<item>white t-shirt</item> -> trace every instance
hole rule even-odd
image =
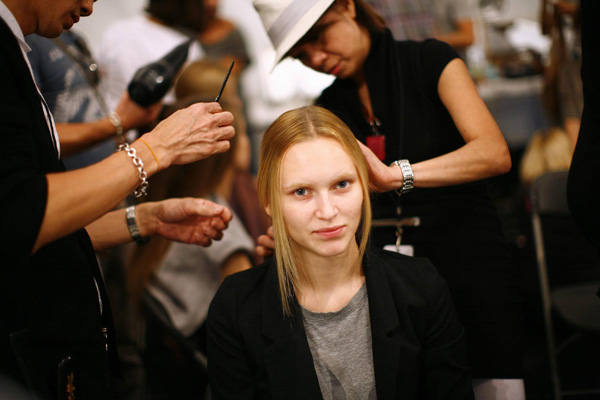
[[[162,57],[176,46],[189,39],[186,35],[172,28],[155,23],[145,16],[136,16],[131,18],[121,20],[109,26],[106,30],[95,56],[101,75],[101,89],[109,109],[114,109],[118,103],[135,73],[139,68]],[[204,53],[199,43],[195,41],[190,47],[187,62],[195,61],[204,57]],[[173,90],[170,90],[164,100],[166,104],[174,102]]]
[[[253,252],[255,244],[243,225],[239,217],[235,214],[221,240],[215,241],[208,247],[204,247],[182,243],[172,243],[154,279],[149,286],[149,290],[153,297],[164,307],[175,327],[185,336],[190,336],[197,330],[206,318],[210,303],[220,285],[222,264],[235,252],[243,251],[249,254]],[[230,208],[226,200],[220,196],[213,196],[209,200]]]

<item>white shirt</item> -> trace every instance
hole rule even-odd
[[[117,106],[131,79],[139,68],[162,57],[176,46],[189,39],[187,36],[172,28],[151,21],[148,17],[139,15],[131,18],[120,20],[109,26],[104,35],[98,50],[94,55],[102,75],[101,88],[108,107],[112,110]],[[204,57],[204,53],[198,42],[194,42],[190,47],[187,62],[195,61]],[[172,88],[167,94],[164,100],[167,104],[175,101]]]

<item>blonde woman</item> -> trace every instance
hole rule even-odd
[[[213,300],[207,320],[209,376],[213,399],[332,399],[418,398],[473,399],[473,394],[466,359],[463,328],[458,321],[445,283],[429,261],[384,251],[370,252],[366,250],[371,224],[371,208],[368,189],[368,168],[358,144],[347,126],[330,112],[318,107],[312,106],[286,112],[275,121],[265,133],[261,148],[258,182],[259,197],[274,225],[275,257],[261,266],[227,277]]]

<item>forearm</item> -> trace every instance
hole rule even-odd
[[[436,35],[436,38],[447,43],[456,49],[463,49],[473,44],[474,39],[473,26],[472,22],[469,20],[461,20],[456,23],[457,28],[455,31]]]
[[[100,162],[89,167],[72,171],[51,174],[47,174],[48,190],[48,196],[45,213],[35,246],[34,252],[45,244],[69,234],[91,223],[113,209],[140,184],[139,172],[125,151],[121,151]],[[157,165],[152,155],[145,145],[137,140],[132,146],[144,163],[144,169],[149,176],[157,171]]]
[[[94,165],[73,171],[46,174],[48,190],[45,212],[33,252],[45,244],[58,239],[90,224],[115,207],[141,183],[140,174],[132,159],[125,151],[121,151]],[[229,139],[235,134],[231,124],[233,117],[231,113],[222,112],[218,103],[198,103],[179,111],[160,123],[150,132],[130,145],[136,152],[143,163],[145,172],[149,178],[160,169],[168,168],[171,164],[186,164],[229,149]],[[204,240],[203,235],[192,232],[192,240]],[[197,212],[198,206],[191,205],[190,213]]]
[[[125,209],[120,209],[108,213],[86,226],[85,228],[92,242],[93,246],[96,251],[101,251],[130,242],[132,240],[126,222]]]
[[[109,212],[86,226],[86,230],[96,251],[102,251],[120,245],[131,242],[132,238],[127,224],[125,208]],[[141,237],[153,236],[156,232],[156,225],[152,216],[152,208],[157,203],[150,202],[140,204],[136,206],[136,215],[135,220]]]
[[[456,185],[475,181],[503,174],[509,171],[511,167],[510,153],[507,146],[503,143],[492,140],[482,138],[471,142],[456,150],[445,155],[421,162],[412,165],[415,187],[427,188]],[[394,168],[401,174],[399,168]]]
[[[116,129],[107,118],[103,118],[96,121],[85,123],[60,123],[56,124],[61,146],[61,152],[64,157],[72,155],[98,143],[112,136],[116,133]]]

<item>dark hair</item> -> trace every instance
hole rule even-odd
[[[356,19],[358,23],[366,28],[370,31],[383,31],[387,26],[385,19],[369,5],[362,0],[354,0],[356,12]]]
[[[165,23],[167,25],[174,28],[192,31],[188,33],[196,34],[202,32],[206,25],[204,10],[204,4],[203,0],[150,0],[149,4],[146,9],[149,14]]]
[[[356,22],[370,32],[376,31],[381,32],[388,26],[384,18],[380,15],[371,7],[362,0],[353,0],[355,5],[356,17]],[[312,38],[313,25],[305,35],[292,46],[284,56],[283,58],[288,57],[293,49],[296,48]],[[338,6],[338,0],[334,0],[332,4],[327,9],[323,14],[323,15]],[[340,0],[343,1],[350,1],[348,0]]]

